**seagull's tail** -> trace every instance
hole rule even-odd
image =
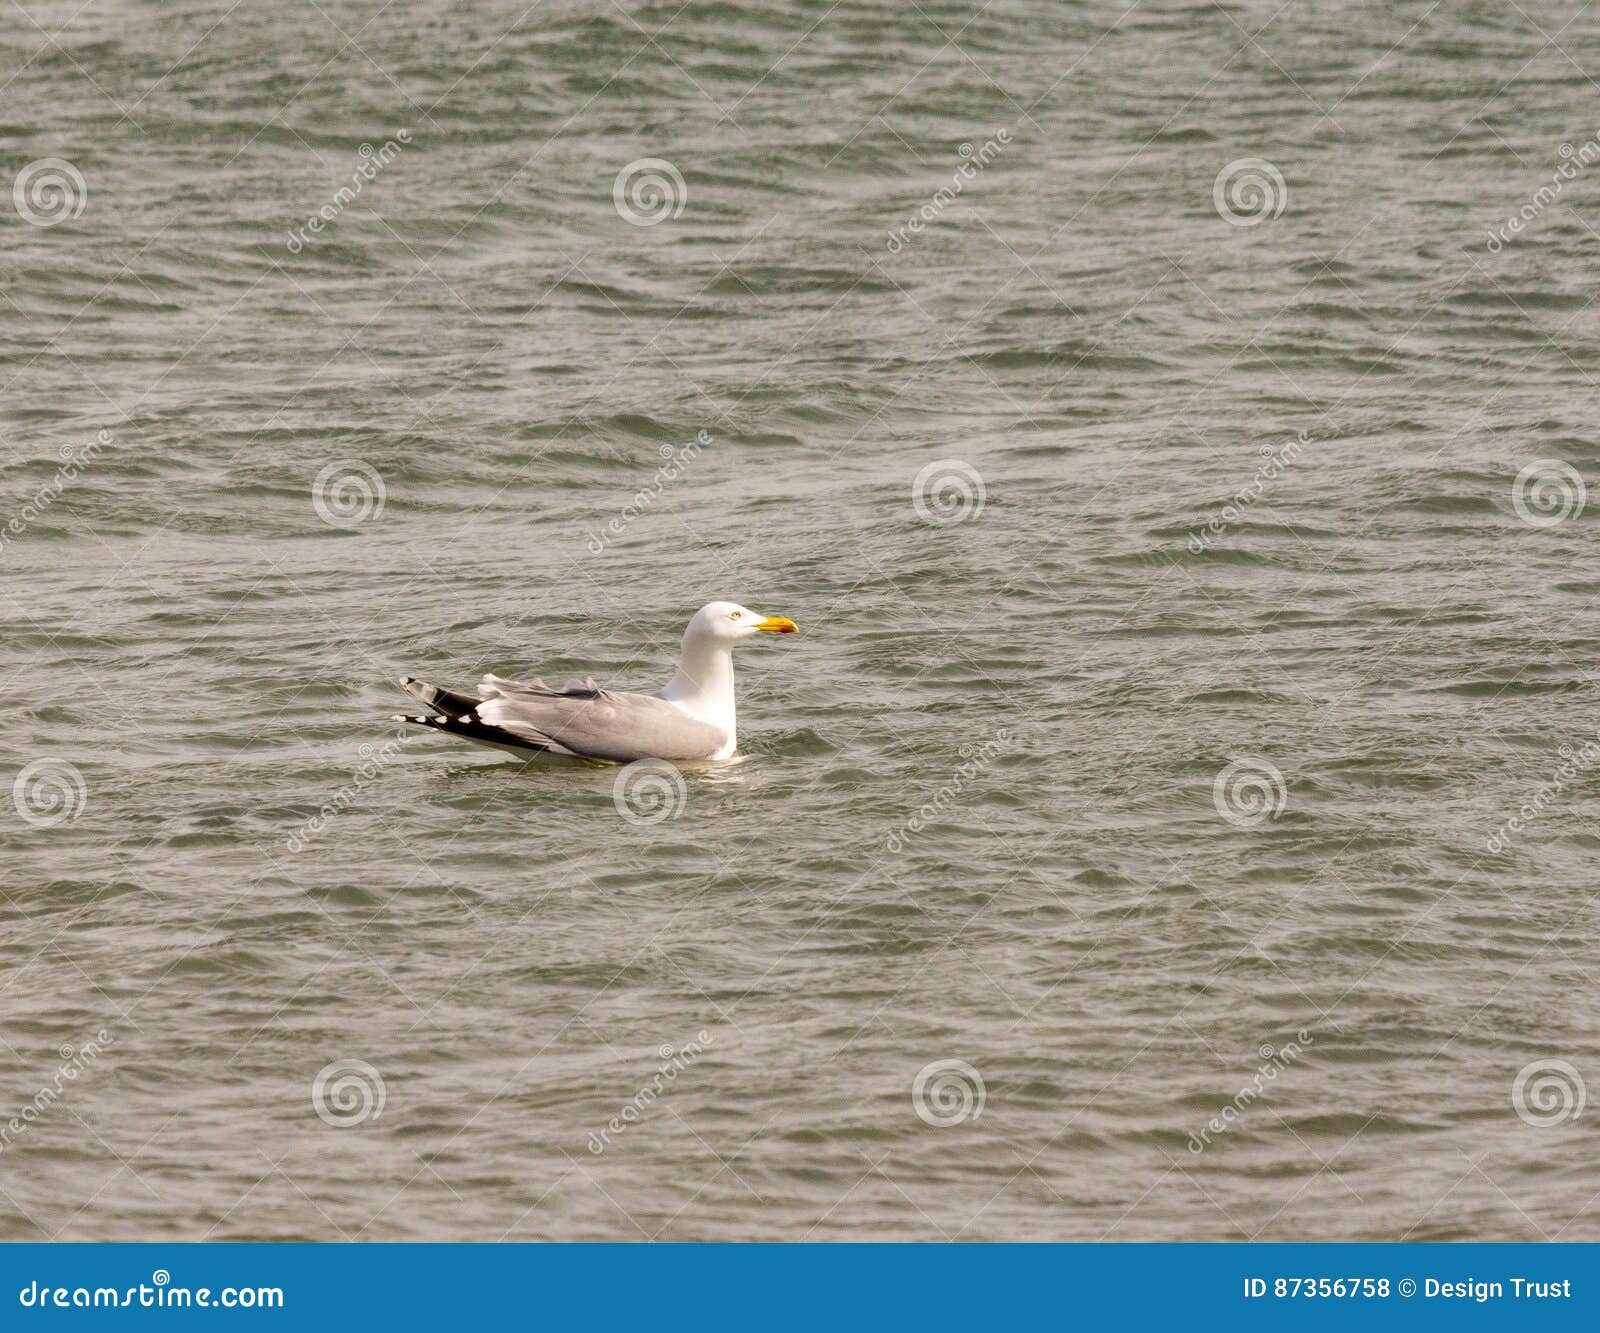
[[[524,756],[541,753],[571,754],[568,750],[549,738],[525,729],[511,731],[486,719],[477,711],[486,701],[437,687],[411,677],[403,677],[399,682],[409,693],[436,710],[438,715],[394,715],[392,720],[444,733],[477,744],[500,749]]]
[[[476,709],[481,700],[435,686],[408,676],[401,678],[399,682],[406,691],[448,718],[455,718],[470,714]]]

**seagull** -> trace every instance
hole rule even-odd
[[[589,679],[582,685],[556,691],[539,680],[523,684],[488,673],[478,682],[478,699],[409,677],[399,679],[402,687],[436,711],[432,716],[396,714],[393,719],[524,756],[540,752],[571,756],[591,762],[627,763],[643,759],[674,761],[721,761],[733,757],[737,747],[732,649],[762,632],[792,634],[798,629],[788,618],[761,615],[735,603],[718,600],[699,609],[684,632],[678,670],[665,687],[651,695],[607,690]]]

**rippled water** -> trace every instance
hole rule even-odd
[[[850,3],[129,5],[65,0],[0,13],[6,175],[18,188],[3,225],[3,688],[8,782],[0,988],[0,1235],[16,1239],[890,1239],[1600,1239],[1585,1083],[1600,1075],[1594,1007],[1598,685],[1594,397],[1599,14],[1577,4]],[[655,688],[694,607],[725,596],[800,623],[740,656],[742,763],[665,780],[654,806],[614,800],[615,770],[513,760],[392,727],[403,672],[464,686],[485,669]]]

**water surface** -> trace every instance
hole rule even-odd
[[[1598,15],[1579,4],[858,3],[122,4],[69,0],[0,13],[6,178],[52,158],[59,187],[4,216],[1,672],[8,802],[0,943],[0,1106],[36,1112],[0,1141],[0,1236],[10,1239],[1596,1239],[1593,1115],[1571,1115],[1600,1070],[1595,1001],[1597,621],[1595,382]],[[741,763],[660,787],[665,806],[618,806],[615,771],[506,758],[393,728],[401,673],[463,686],[485,670],[656,688],[691,612],[717,597],[795,618],[803,632],[740,655]]]

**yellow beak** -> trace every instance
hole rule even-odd
[[[793,621],[783,617],[768,617],[754,625],[757,630],[774,632],[784,634],[797,633],[797,626]]]

